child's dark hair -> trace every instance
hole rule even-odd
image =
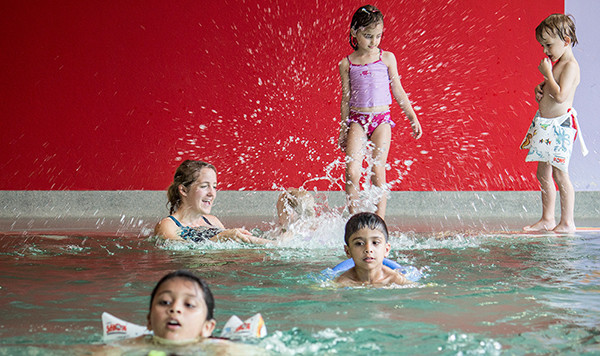
[[[351,21],[351,30],[356,31],[358,30],[380,22],[383,23],[383,14],[374,6],[370,5],[366,5],[359,8],[354,14]],[[357,51],[358,47],[356,38],[352,35],[352,31],[351,31],[349,35],[349,42],[353,49]]]
[[[385,222],[381,217],[376,214],[367,212],[364,212],[353,215],[346,224],[345,229],[345,233],[344,238],[346,245],[348,245],[350,236],[360,229],[367,228],[378,231],[382,232],[385,238],[386,242],[388,241],[388,231],[387,226]]]
[[[214,310],[215,304],[213,295],[207,283],[203,280],[192,273],[188,271],[182,270],[177,270],[166,275],[161,278],[152,291],[151,295],[150,304],[150,309],[152,309],[152,304],[154,300],[156,294],[160,286],[167,281],[175,278],[179,278],[186,279],[199,285],[203,293],[203,298],[206,304],[207,308],[207,316],[206,320],[214,319]]]
[[[578,42],[575,31],[575,26],[572,15],[558,14],[552,14],[545,19],[537,26],[535,31],[537,40],[540,41],[544,38],[544,35],[549,34],[559,37],[562,41],[565,41],[565,37],[569,37],[571,41],[571,45],[575,46]]]

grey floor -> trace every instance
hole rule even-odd
[[[161,191],[0,191],[0,232],[50,231],[89,231],[135,233],[148,234],[158,220],[168,214],[165,192]],[[505,230],[519,229],[523,225],[533,222],[540,217],[541,211],[540,193],[532,191],[503,192],[391,192],[386,219],[389,224],[401,228],[424,231],[441,231],[450,229]],[[279,193],[275,191],[219,191],[213,213],[228,227],[264,227],[275,220],[275,202]],[[579,226],[600,227],[600,191],[576,192],[575,222]],[[343,208],[345,196],[343,192],[321,192],[330,207]],[[557,217],[561,215],[557,203]]]

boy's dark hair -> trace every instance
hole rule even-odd
[[[188,271],[182,270],[177,270],[166,275],[161,278],[152,291],[151,296],[150,305],[150,309],[152,308],[152,304],[154,300],[156,294],[160,286],[167,281],[176,278],[182,278],[197,283],[200,287],[203,293],[203,298],[206,304],[207,308],[207,316],[206,320],[214,319],[214,310],[215,304],[213,295],[207,283],[203,280],[192,273]]]
[[[386,243],[388,240],[388,231],[387,226],[385,222],[381,217],[376,214],[367,212],[364,212],[353,215],[346,224],[345,229],[345,233],[344,237],[345,243],[347,246],[349,241],[350,236],[360,229],[367,228],[374,230],[377,230],[383,233]]]
[[[383,23],[383,15],[377,7],[370,5],[366,5],[359,8],[354,14],[351,21],[351,30],[358,31],[359,29],[367,27],[371,25],[379,22]],[[352,36],[352,32],[349,35],[349,42],[353,49],[357,51],[358,47],[356,38]]]
[[[558,14],[552,14],[545,19],[537,26],[535,31],[536,35],[536,38],[540,43],[546,34],[557,36],[563,41],[565,41],[565,37],[569,37],[571,40],[571,45],[575,46],[578,42],[575,31],[575,26],[572,15]]]

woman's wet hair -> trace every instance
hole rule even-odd
[[[378,23],[383,23],[383,15],[377,7],[370,5],[366,5],[359,8],[354,14],[351,21],[351,31],[349,35],[349,42],[353,49],[356,50],[358,49],[358,44],[356,38],[352,35],[352,31],[357,31],[363,28],[365,28]]]
[[[575,46],[578,42],[575,31],[575,24],[572,15],[558,14],[552,14],[545,19],[537,26],[535,31],[536,35],[536,39],[540,42],[548,34],[559,37],[563,42],[567,36],[571,39],[571,46]]]
[[[173,181],[167,191],[167,195],[168,201],[167,205],[171,214],[177,211],[181,203],[181,195],[179,191],[179,186],[182,185],[187,188],[198,178],[200,171],[204,168],[210,168],[216,172],[216,168],[211,164],[203,161],[195,160],[186,160],[180,164],[175,173]]]
[[[207,315],[206,320],[214,319],[214,310],[215,304],[213,295],[207,283],[199,277],[192,273],[188,271],[184,270],[177,270],[166,275],[161,278],[154,288],[151,293],[150,306],[150,311],[152,308],[153,302],[157,292],[161,285],[166,282],[172,279],[179,278],[185,279],[195,283],[199,286],[203,293],[203,299],[206,305],[207,309]]]
[[[353,215],[346,224],[345,228],[345,232],[344,239],[347,246],[351,235],[355,233],[355,232],[364,228],[367,228],[380,231],[384,236],[387,243],[388,239],[388,231],[387,226],[385,222],[381,217],[376,214],[367,212],[364,212]]]

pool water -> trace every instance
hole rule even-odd
[[[250,343],[268,353],[289,355],[372,354],[436,354],[440,355],[473,354],[600,354],[600,232],[579,232],[572,236],[530,235],[506,232],[446,233],[402,232],[391,226],[392,260],[421,269],[425,276],[417,286],[397,288],[339,288],[318,278],[318,272],[343,261],[342,233],[343,221],[338,221],[329,226],[331,233],[313,232],[312,236],[296,236],[279,246],[253,247],[230,243],[196,246],[182,243],[164,244],[136,234],[110,233],[95,234],[61,233],[0,234],[0,302],[4,309],[0,316],[0,354],[68,354],[81,345],[102,344],[101,314],[105,311],[130,322],[145,324],[150,292],[156,281],[167,272],[178,269],[191,269],[208,281],[216,299],[217,336],[230,315],[235,314],[244,319],[260,311],[267,325],[268,337]]]

